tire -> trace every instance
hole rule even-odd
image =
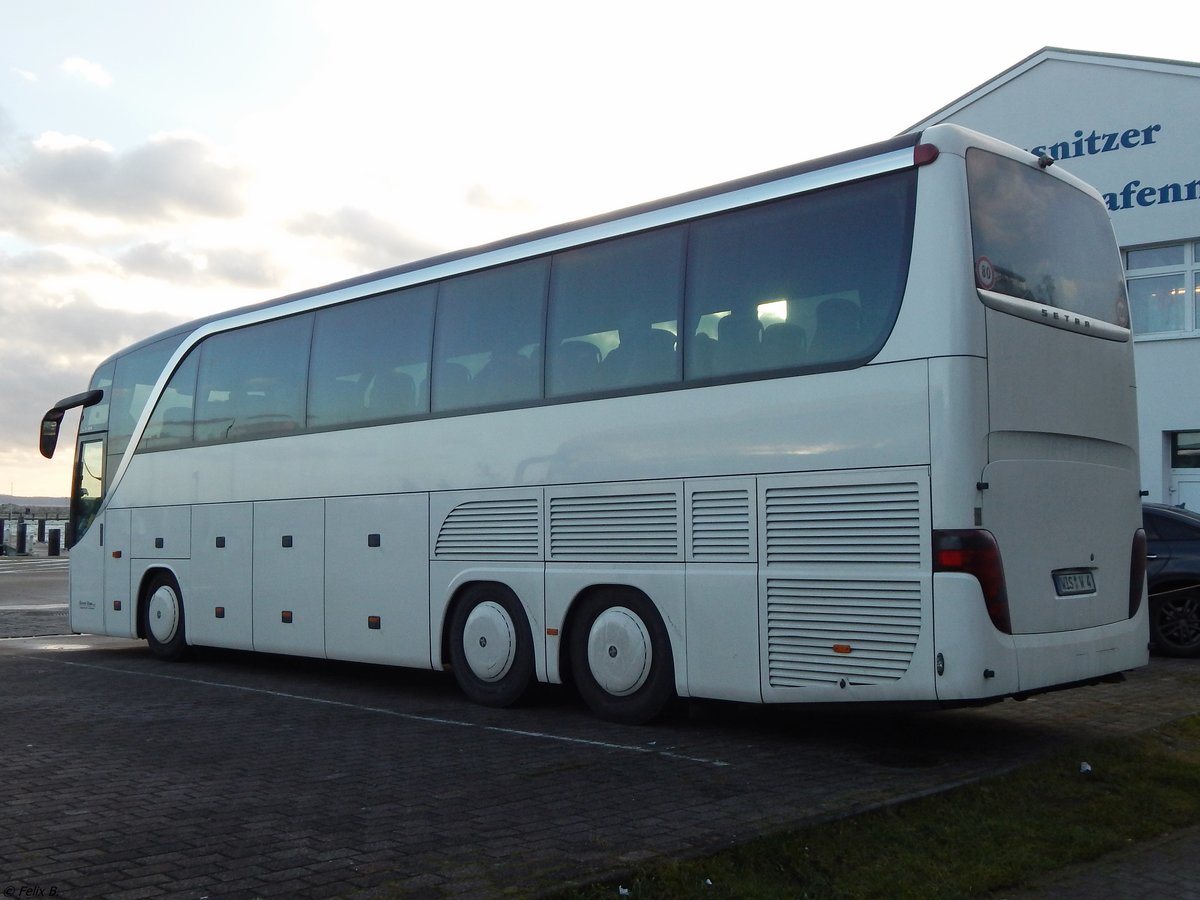
[[[1157,651],[1166,656],[1186,658],[1200,657],[1200,588],[1178,590],[1167,590],[1157,597],[1150,597],[1149,620],[1151,642]]]
[[[146,600],[143,606],[143,633],[148,642],[151,653],[156,657],[164,660],[173,661],[184,658],[187,653],[184,606],[180,589],[174,575],[165,572],[155,575],[146,588]]]
[[[626,724],[646,724],[660,715],[674,695],[674,667],[669,638],[658,612],[645,596],[633,590],[610,589],[584,598],[575,616],[568,638],[571,670],[580,695],[596,715],[606,720]]]
[[[478,584],[468,588],[454,608],[449,625],[449,656],[455,677],[466,697],[479,704],[494,707],[512,707],[523,698],[533,680],[534,670],[533,641],[528,620],[521,602],[509,588],[500,584]]]

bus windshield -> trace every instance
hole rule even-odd
[[[1035,168],[974,147],[967,152],[967,171],[976,284],[981,289],[1050,306],[1123,327],[1130,326],[1122,268],[1105,208],[1087,194]]]

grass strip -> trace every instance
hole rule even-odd
[[[705,857],[644,864],[620,879],[555,895],[576,900],[619,896],[623,886],[630,897],[833,898],[971,898],[1038,885],[1048,873],[1200,822],[1200,716],[1191,716],[1140,734],[1080,746],[991,779],[829,823],[757,840]],[[1091,773],[1080,772],[1082,760],[1090,763]]]

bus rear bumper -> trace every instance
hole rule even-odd
[[[1068,686],[1110,680],[1112,676],[1148,664],[1148,621],[1145,603],[1132,619],[1076,630],[1035,634],[1008,635],[997,630],[989,619],[978,582],[972,576],[953,573],[935,574],[934,604],[936,677],[935,682],[938,701],[952,703],[1026,695]]]

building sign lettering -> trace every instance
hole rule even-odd
[[[1093,129],[1087,133],[1080,129],[1074,131],[1073,138],[1030,148],[1030,152],[1038,156],[1047,155],[1058,161],[1073,159],[1124,150],[1130,150],[1156,144],[1164,128],[1160,123],[1145,126],[1101,133]],[[1101,192],[1109,211],[1118,211],[1200,199],[1200,179],[1188,181],[1174,181],[1163,184],[1145,184],[1139,179],[1131,179],[1119,189]]]

